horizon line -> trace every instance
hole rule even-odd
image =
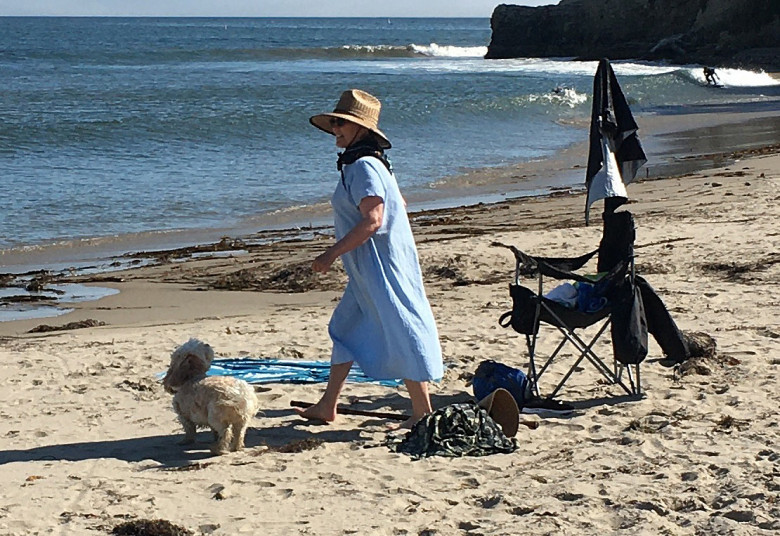
[[[424,16],[420,15],[408,16],[387,16],[379,15],[369,16],[339,15],[317,16],[270,15],[147,15],[127,15],[79,14],[68,15],[60,14],[39,14],[35,15],[25,14],[0,14],[0,18],[203,18],[244,19],[274,18],[279,19],[342,19],[346,18],[359,19],[465,19],[475,19],[490,18],[490,16]]]

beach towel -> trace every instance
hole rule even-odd
[[[316,383],[327,382],[330,370],[330,361],[312,361],[284,360],[261,358],[223,358],[213,360],[207,374],[209,376],[230,376],[245,380],[251,384],[282,383]],[[374,383],[391,387],[399,386],[402,382],[398,380],[375,380],[367,376],[355,364],[350,371],[347,381],[357,383]]]

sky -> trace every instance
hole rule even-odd
[[[493,10],[501,1],[497,0],[376,0],[372,2],[366,0],[143,0],[0,0],[0,16],[142,16],[281,17],[288,16],[307,17],[335,17],[356,16],[373,17],[490,17]],[[503,2],[531,6],[555,4],[559,0],[521,0],[514,2]]]

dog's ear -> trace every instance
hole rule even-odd
[[[181,377],[181,365],[184,363],[180,360],[173,359],[169,367],[163,380],[163,386],[166,392],[172,393],[182,384]]]
[[[200,375],[205,373],[209,367],[199,356],[192,354],[187,354],[180,360],[172,364],[163,380],[163,384],[166,390],[170,392],[172,388],[177,388],[189,380]]]

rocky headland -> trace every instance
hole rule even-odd
[[[602,58],[621,59],[665,60],[675,63],[693,63],[729,66],[756,67],[775,72],[780,70],[780,2],[775,0],[600,0],[561,0],[558,4],[536,7],[501,4],[495,8],[491,18],[492,38],[486,55],[487,59],[526,57],[572,57],[585,60]]]

